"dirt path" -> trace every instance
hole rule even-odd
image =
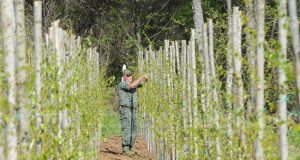
[[[129,156],[122,153],[121,141],[121,137],[119,136],[113,136],[115,137],[110,137],[107,142],[101,144],[99,154],[99,160],[156,160],[155,155],[156,154],[150,155],[149,154],[147,150],[147,146],[144,140],[140,137],[138,137],[135,144],[133,148],[134,155]]]

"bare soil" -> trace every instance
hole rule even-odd
[[[105,142],[100,145],[99,158],[99,160],[156,160],[155,155],[155,154],[150,155],[147,150],[147,146],[143,138],[142,137],[138,137],[134,146],[132,150],[135,153],[131,155],[127,155],[123,153],[122,152],[121,137],[119,136],[112,136]]]

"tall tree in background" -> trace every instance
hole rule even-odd
[[[196,29],[202,29],[203,21],[204,23],[203,16],[203,12],[201,4],[201,0],[193,0],[193,10],[194,14],[193,16],[194,24]]]
[[[187,0],[178,1],[162,0],[163,1],[151,0],[147,1],[143,0],[136,0],[120,1],[114,0],[110,1],[78,0],[43,0],[43,25],[45,29],[55,20],[60,19],[62,28],[73,28],[73,32],[78,36],[83,37],[83,41],[86,42],[85,37],[89,36],[88,43],[83,43],[88,46],[91,44],[97,45],[98,50],[103,58],[108,64],[108,75],[118,75],[122,64],[126,63],[129,66],[134,66],[136,62],[137,42],[141,43],[144,47],[154,42],[154,48],[162,44],[165,37],[172,39],[187,39],[190,34],[189,32],[193,25],[193,19],[188,17],[193,17],[192,2]],[[32,25],[33,0],[25,0],[26,4],[27,26]]]
[[[140,0],[135,0],[134,9],[133,13],[136,20],[135,24],[135,28],[136,36],[138,43],[141,43],[142,39],[141,38],[141,25],[140,12],[139,8],[140,8],[139,4]]]

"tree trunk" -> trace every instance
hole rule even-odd
[[[261,1],[258,1],[256,9],[257,9],[256,13],[257,15],[256,19],[257,23],[256,31],[257,33],[256,37],[257,43],[256,51],[257,61],[256,69],[257,71],[257,75],[258,81],[256,85],[256,111],[259,129],[258,132],[258,136],[256,141],[255,156],[256,160],[260,160],[264,159],[264,153],[262,144],[264,127],[264,121],[263,117],[264,107],[264,42],[265,38],[264,25],[265,24],[264,17],[265,4],[264,0],[259,0]]]
[[[195,28],[198,29],[202,30],[203,22],[204,22],[203,17],[203,13],[201,4],[201,0],[193,0],[193,13],[194,11],[193,17]]]
[[[140,14],[138,8],[140,8],[139,4],[140,2],[139,0],[135,0],[134,3],[134,7],[135,9],[133,13],[136,20],[135,25],[136,35],[138,43],[141,44],[141,27]]]
[[[297,121],[300,123],[300,45],[299,30],[299,26],[297,14],[297,7],[296,0],[289,0],[289,8],[290,22],[290,26],[292,34],[293,50],[294,50],[296,67],[296,79],[297,93],[297,97],[298,105],[296,109],[298,113]]]
[[[287,18],[286,0],[280,0],[279,5],[278,11],[279,13],[279,24],[278,22],[279,32],[280,49],[279,56],[279,66],[278,70],[279,78],[278,76],[279,91],[278,110],[279,118],[281,122],[279,129],[280,141],[280,154],[281,160],[287,160],[288,158],[288,153],[287,124],[287,102],[286,104],[287,99],[286,88],[287,88],[286,83],[286,74],[284,68],[284,66],[287,62],[287,28],[285,27],[288,23]]]

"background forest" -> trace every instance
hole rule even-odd
[[[45,33],[52,21],[59,19],[63,22],[63,28],[70,29],[78,36],[86,37],[86,45],[95,45],[97,46],[102,58],[109,65],[108,70],[108,75],[121,75],[119,70],[124,63],[130,66],[134,66],[137,62],[137,42],[140,42],[144,47],[150,44],[157,47],[163,44],[163,40],[167,37],[170,39],[187,39],[190,35],[190,28],[194,28],[192,0],[98,0],[43,0],[43,28]],[[227,16],[228,16],[226,0],[202,0],[203,15],[204,19],[209,18],[214,19],[215,25],[216,45],[216,55],[222,55],[226,50]],[[275,0],[268,0],[266,3],[266,39],[271,40],[277,38],[277,27],[278,23],[277,4]],[[26,0],[26,23],[28,26],[32,24],[32,10],[33,0]],[[246,4],[247,0],[233,0],[231,5],[240,7],[240,10],[246,11]],[[298,17],[300,12],[298,9]]]

